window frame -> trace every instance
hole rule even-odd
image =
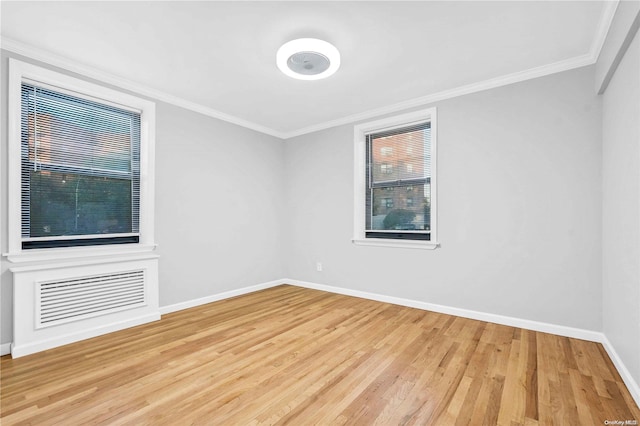
[[[437,109],[433,107],[360,124],[354,126],[354,233],[352,242],[358,245],[429,249],[434,249],[440,246],[437,231]],[[372,238],[366,236],[366,208],[367,138],[368,134],[398,129],[427,121],[431,124],[431,173],[430,240],[417,240],[386,238]]]
[[[8,252],[4,254],[11,262],[17,262],[85,257],[136,252],[147,252],[155,249],[154,228],[155,124],[155,103],[151,101],[48,69],[9,57],[8,121]],[[39,85],[60,92],[121,108],[140,112],[140,186],[139,239],[137,243],[107,245],[23,249],[21,230],[21,101],[21,87],[23,82]]]

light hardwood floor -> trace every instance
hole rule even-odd
[[[1,359],[1,425],[26,424],[78,425],[101,424],[158,425],[215,424],[228,425],[261,424],[323,425],[344,424],[495,425],[603,425],[606,420],[640,420],[640,412],[601,345],[595,343],[286,285],[166,315],[160,321],[14,360],[7,356]]]

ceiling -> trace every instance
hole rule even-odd
[[[433,1],[277,2],[257,1],[212,2],[200,1],[124,2],[18,2],[0,2],[2,47],[167,101],[279,137],[287,137],[447,97],[590,64],[596,60],[617,2],[587,1],[501,1],[441,2]],[[316,81],[294,80],[282,74],[275,65],[276,50],[285,42],[300,37],[322,38],[341,50],[341,69],[328,79]]]

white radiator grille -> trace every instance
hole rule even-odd
[[[40,328],[97,316],[145,305],[145,270],[136,270],[134,271],[120,272],[93,276],[70,278],[60,280],[36,282],[36,327]]]

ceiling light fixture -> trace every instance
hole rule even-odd
[[[276,57],[276,62],[279,69],[286,75],[293,78],[304,80],[316,80],[328,77],[336,72],[340,65],[340,54],[336,47],[325,41],[317,39],[307,38],[303,38],[290,41],[281,46],[278,51]]]

